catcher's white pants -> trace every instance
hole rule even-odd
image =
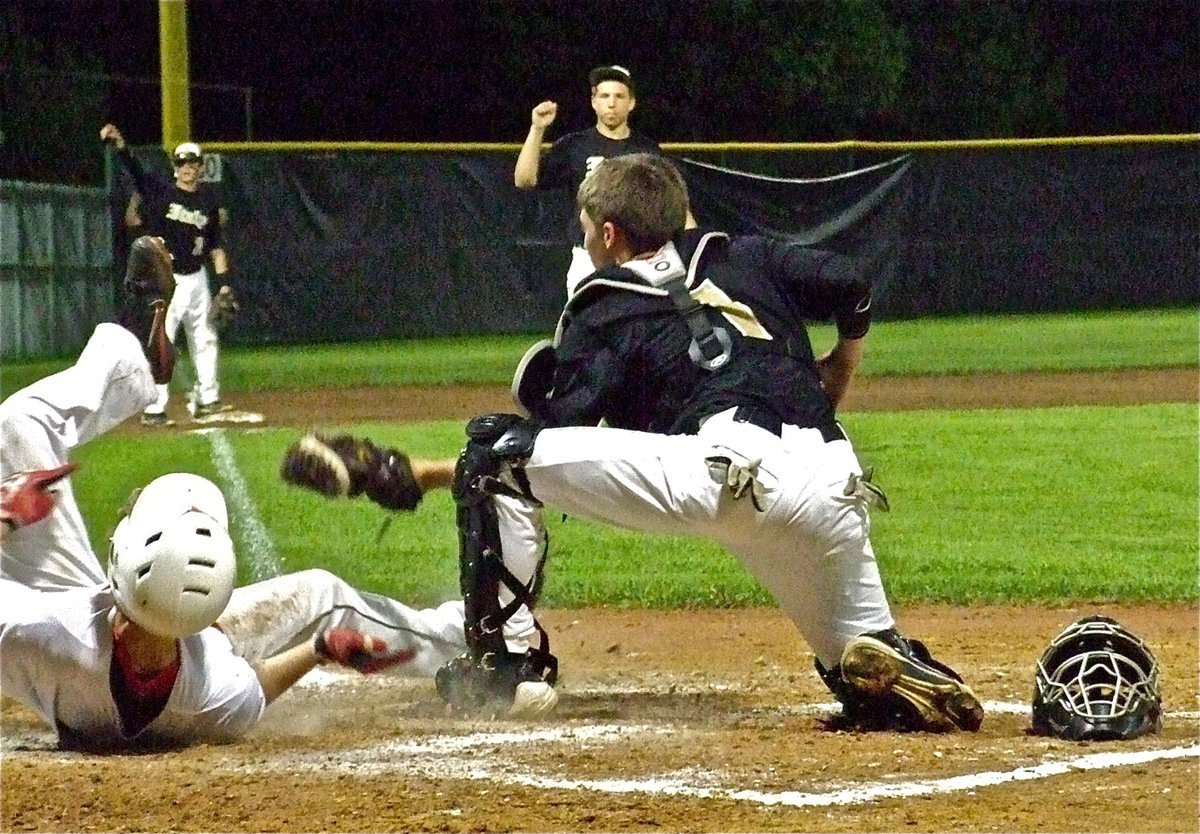
[[[178,330],[182,327],[196,375],[196,382],[190,399],[197,405],[206,405],[219,400],[220,394],[218,377],[219,340],[215,329],[209,320],[211,298],[206,267],[187,275],[175,274],[176,286],[165,317],[165,332],[173,344],[177,341]],[[169,385],[157,385],[157,398],[145,413],[160,414],[164,412],[169,401]]]
[[[272,578],[235,589],[229,604],[217,624],[231,641],[237,654],[255,663],[293,646],[313,639],[318,631],[336,625],[351,627],[383,639],[391,652],[413,650],[416,654],[412,660],[394,668],[397,674],[418,677],[432,677],[440,667],[465,650],[463,603],[459,600],[450,601],[432,609],[416,610],[390,598],[357,590],[332,573],[318,568]]]
[[[730,549],[780,604],[824,666],[832,668],[853,636],[894,626],[869,538],[869,518],[864,498],[843,494],[850,476],[862,472],[849,440],[825,441],[818,430],[784,426],[781,437],[751,424],[732,421],[732,410],[707,419],[697,435],[664,435],[591,427],[551,429],[540,432],[524,470],[535,498],[574,516],[648,532],[704,536]],[[541,555],[544,533],[541,508],[533,501],[496,496],[504,563],[520,582],[529,583]],[[749,487],[740,499],[734,497],[719,466],[707,462],[712,457],[726,458],[757,473],[760,509],[755,508]],[[504,628],[510,651],[522,651],[537,641],[533,615],[523,606]],[[501,604],[509,603],[513,596],[502,587]]]
[[[155,389],[149,365],[136,336],[114,323],[99,324],[73,366],[22,389],[0,404],[0,478],[24,471],[53,468],[66,462],[74,448],[103,433],[145,408],[153,400]],[[72,477],[55,485],[60,497],[55,508],[45,520],[21,529],[19,534],[6,536],[0,546],[0,576],[37,590],[56,591],[99,585],[107,579],[91,546],[87,529],[73,496]]]

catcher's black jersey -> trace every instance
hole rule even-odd
[[[662,154],[658,143],[633,130],[626,139],[616,140],[604,136],[593,127],[565,135],[556,141],[540,160],[537,188],[566,188],[572,190],[572,199],[581,182],[605,159],[636,153]],[[582,235],[576,220],[570,224],[571,235],[578,243],[582,243]]]
[[[733,341],[731,359],[717,371],[702,370],[688,355],[692,337],[687,324],[670,299],[598,284],[589,289],[587,284],[602,279],[637,281],[630,271],[613,266],[598,271],[581,285],[564,316],[556,353],[557,364],[552,395],[534,416],[552,426],[594,425],[602,419],[614,427],[665,433],[694,433],[704,417],[741,405],[780,423],[830,430],[834,428],[834,409],[821,384],[804,320],[834,320],[843,336],[861,338],[869,326],[869,284],[855,262],[835,254],[754,236],[736,238],[725,252],[704,253],[699,274],[711,316],[740,325],[727,327]],[[700,232],[687,232],[675,243],[686,263],[695,249]]]
[[[194,273],[204,266],[206,256],[212,249],[221,247],[220,199],[216,191],[202,184],[193,193],[147,174],[136,159],[125,149],[118,154],[133,177],[142,199],[139,209],[146,233],[162,237],[173,257],[173,271],[183,275]]]

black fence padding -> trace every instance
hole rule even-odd
[[[515,197],[510,163],[495,156],[405,155],[385,153],[352,154],[252,155],[229,157],[225,163],[225,199],[231,214],[231,255],[257,321],[241,321],[243,337],[256,331],[260,341],[348,340],[490,332],[527,332],[552,326],[561,305],[561,289],[535,281],[549,273],[537,261],[563,248],[526,232],[528,207]]]
[[[901,258],[911,287],[885,304],[889,316],[910,317],[928,314],[1000,313],[1147,307],[1194,303],[1200,298],[1200,155],[1196,145],[1100,146],[923,154],[914,171],[912,212]]]
[[[873,268],[878,318],[1164,306],[1200,301],[1200,156],[1192,143],[915,151],[910,154],[823,155],[820,164],[775,165],[770,177],[752,171],[736,152],[675,158],[688,181],[695,216],[703,223],[735,233],[767,233],[860,257]],[[566,190],[519,192],[512,183],[513,154],[400,152],[285,153],[256,151],[221,155],[221,189],[232,219],[226,242],[244,309],[228,338],[243,343],[333,341],[491,333],[551,331],[563,303],[575,208]],[[139,151],[144,164],[170,176],[161,149]]]

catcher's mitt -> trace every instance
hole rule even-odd
[[[292,444],[285,452],[280,469],[281,478],[289,483],[316,491],[330,497],[353,497],[363,494],[379,505],[392,510],[414,510],[423,498],[423,491],[415,477],[408,457],[395,449],[381,449],[368,440],[342,435],[327,438],[319,434],[309,434]]]
[[[209,312],[209,321],[219,332],[228,328],[234,320],[241,307],[230,286],[226,285],[221,287],[211,300]]]

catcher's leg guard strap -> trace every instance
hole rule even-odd
[[[533,501],[519,466],[531,455],[537,427],[517,415],[498,414],[476,417],[467,426],[468,441],[458,460],[451,492],[456,500],[460,550],[460,587],[464,601],[466,642],[471,653],[477,658],[506,651],[502,629],[504,624],[521,605],[531,605],[540,565],[529,585],[521,584],[504,565],[497,513],[493,497],[497,494],[515,495]],[[498,595],[501,582],[513,593],[514,601],[501,608]],[[507,467],[517,487],[501,482],[500,474]]]
[[[503,494],[535,501],[522,467],[531,454],[540,426],[518,415],[501,413],[479,416],[471,420],[467,427],[468,443],[460,459],[452,490],[457,501],[467,489],[474,489],[483,494]],[[516,488],[499,480],[501,469],[505,463],[508,467]]]

